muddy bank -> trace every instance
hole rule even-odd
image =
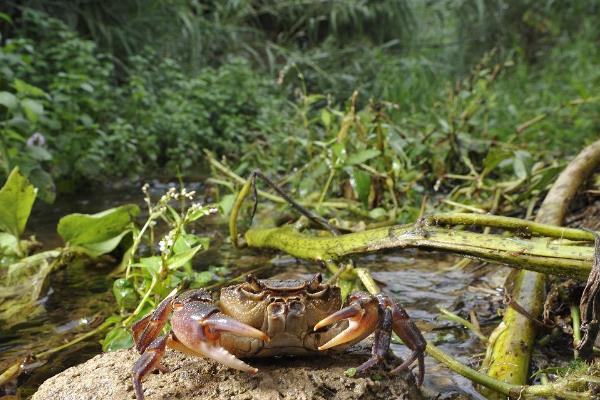
[[[368,358],[368,351],[362,350],[357,354],[321,355],[317,357],[251,360],[251,364],[259,368],[260,373],[254,376],[229,369],[209,360],[195,358],[172,351],[168,352],[163,363],[170,372],[150,375],[143,384],[147,400],[170,399],[236,399],[285,400],[334,399],[338,400],[353,399],[421,399],[411,374],[390,375],[386,373],[392,364],[373,370],[369,376],[349,378],[343,374],[351,366],[357,366]],[[41,385],[32,400],[50,400],[135,399],[131,379],[131,369],[139,355],[131,349],[102,354],[80,365],[71,368],[51,378]]]

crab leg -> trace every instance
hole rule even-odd
[[[174,290],[160,303],[154,311],[132,325],[132,330],[137,352],[143,353],[146,349],[158,336],[165,325],[172,311],[172,307],[171,306],[177,290]]]
[[[150,343],[146,348],[141,356],[136,362],[133,369],[133,384],[137,400],[145,400],[141,383],[144,377],[156,369],[165,370],[160,365],[160,361],[163,357],[168,339],[168,336],[161,336]]]
[[[424,378],[425,369],[424,360],[424,353],[427,345],[426,341],[419,330],[403,308],[385,296],[388,303],[392,310],[393,330],[400,338],[407,347],[413,351],[410,357],[404,363],[392,370],[392,373],[398,372],[410,366],[416,359],[418,363],[419,370],[417,380],[418,387],[422,385]]]
[[[389,308],[385,308],[382,313],[382,317],[379,321],[378,326],[375,332],[374,342],[372,348],[372,354],[371,358],[356,368],[357,373],[361,373],[381,362],[389,348],[391,339],[392,323],[392,312]]]

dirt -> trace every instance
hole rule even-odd
[[[314,357],[250,360],[260,371],[256,376],[226,368],[210,360],[194,358],[169,350],[162,363],[170,370],[165,373],[151,374],[143,384],[147,400],[190,399],[282,400],[287,399],[301,400],[318,399],[336,400],[357,399],[421,399],[412,374],[391,375],[387,372],[392,367],[386,359],[386,365],[374,369],[368,376],[348,377],[343,373],[350,367],[358,365],[368,358],[368,351],[363,350],[356,353],[337,354],[332,356],[318,355]],[[131,369],[138,356],[134,350],[122,350],[116,352],[101,354],[82,364],[68,369],[44,382],[34,395],[32,400],[50,400],[135,399],[131,378]],[[394,359],[393,364],[399,363]]]

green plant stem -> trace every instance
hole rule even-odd
[[[581,323],[579,306],[574,304],[570,306],[570,311],[572,319],[573,333],[573,338],[574,346],[578,346],[577,345],[581,339],[581,332],[580,327]]]
[[[486,345],[489,339],[478,329],[469,321],[459,316],[440,306],[438,306],[439,311],[444,315],[444,318],[462,325],[471,331]]]
[[[146,231],[150,226],[152,222],[156,219],[156,215],[151,212],[151,213],[143,226],[135,237],[130,250],[127,254],[128,254],[126,269],[125,280],[130,278],[131,267],[133,262],[134,257]]]
[[[37,358],[43,358],[63,350],[90,337],[92,337],[106,330],[117,322],[114,320],[107,320],[97,327],[87,332],[64,344],[50,349],[39,353],[34,356]]]
[[[321,206],[325,198],[335,175],[336,169],[334,168],[330,168],[330,173],[324,186],[319,197],[317,205],[317,209]]]
[[[493,227],[516,230],[548,237],[576,240],[593,241],[594,237],[592,233],[581,229],[569,228],[511,217],[499,216],[487,214],[459,213],[435,214],[424,219],[428,223],[439,225],[469,225]]]
[[[579,279],[585,279],[589,273],[593,254],[593,247],[578,245],[560,245],[546,238],[517,239],[494,234],[483,234],[438,227],[426,227],[419,224],[379,228],[332,237],[316,237],[299,233],[289,226],[277,228],[251,229],[246,232],[245,237],[248,245],[254,247],[279,249],[299,258],[327,261],[338,260],[349,255],[366,253],[391,248],[421,248],[431,250],[438,250],[466,255],[488,261],[507,265],[516,268],[521,268]]]
[[[247,180],[236,174],[224,165],[215,159],[209,151],[205,151],[211,165],[228,177],[239,184],[244,185]],[[320,205],[323,207],[338,209],[347,209],[353,212],[357,211],[356,207],[353,206],[351,202],[345,201],[325,201]],[[283,197],[271,194],[262,190],[257,190],[258,195],[279,204],[287,204],[287,201]],[[304,206],[314,206],[313,202],[297,202]]]
[[[128,326],[139,313],[140,313],[158,281],[157,275],[153,275],[151,283],[148,289],[134,311],[123,323],[124,326]]]

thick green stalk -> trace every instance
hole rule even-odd
[[[392,248],[406,248],[410,247],[445,251],[469,256],[514,267],[580,279],[585,279],[590,271],[594,248],[578,244],[566,245],[565,241],[542,238],[523,239],[492,234],[484,234],[416,224],[399,226],[386,227],[332,237],[316,237],[300,233],[289,226],[279,228],[251,229],[246,232],[245,237],[249,247],[258,247],[279,249],[299,258],[318,260],[326,262],[352,255]]]
[[[492,335],[496,340],[490,343],[484,365],[487,369],[487,374],[498,380],[514,384],[526,384],[529,373],[529,364],[536,333],[535,322],[520,313],[511,306],[506,311],[502,322]],[[555,182],[545,199],[535,221],[539,223],[561,225],[569,205],[574,197],[580,185],[600,163],[600,139],[584,150],[568,165]],[[506,286],[512,288],[511,297],[534,318],[539,318],[542,312],[545,295],[546,275],[529,271],[519,271]],[[500,399],[504,397],[486,391],[489,398]]]

